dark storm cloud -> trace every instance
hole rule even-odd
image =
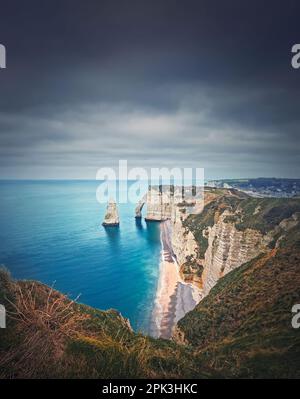
[[[298,176],[300,171],[298,151],[299,146],[300,72],[291,68],[291,46],[300,40],[298,17],[300,9],[296,1],[188,1],[165,0],[159,2],[147,1],[33,1],[25,2],[11,1],[1,6],[0,25],[0,42],[7,46],[7,70],[0,70],[0,133],[1,177],[94,177],[97,167],[115,165],[117,160],[123,158],[135,165],[157,166],[162,165],[205,166],[207,176],[275,175]]]

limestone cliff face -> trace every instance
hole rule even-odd
[[[296,364],[299,360],[300,353],[299,342],[299,332],[291,327],[291,309],[294,303],[300,303],[300,272],[300,228],[295,223],[297,215],[294,213],[286,218],[291,220],[283,223],[288,229],[280,232],[284,234],[278,245],[229,273],[217,282],[213,290],[190,312],[185,315],[178,323],[173,335],[173,339],[180,344],[187,344],[198,356],[202,354],[210,366],[221,371],[227,379],[231,373],[236,378],[287,378],[296,372],[299,376],[299,368]],[[271,212],[275,222],[280,207],[275,206]],[[270,215],[269,210],[264,215]]]
[[[174,251],[181,267],[185,271],[187,280],[195,280],[189,274],[196,274],[196,280],[202,287],[204,296],[206,296],[221,277],[247,262],[277,246],[288,231],[299,225],[300,215],[300,199],[293,200],[268,198],[259,199],[242,196],[231,192],[221,192],[221,196],[212,199],[204,208],[202,213],[184,219],[181,226],[175,219],[173,233]]]
[[[147,213],[146,220],[161,221],[165,220],[170,219],[173,205],[174,201],[174,197],[168,192],[164,192],[160,190],[155,188],[151,188],[148,192],[147,197]]]
[[[197,196],[193,195],[193,187],[185,187],[184,194],[181,187],[151,186],[148,190],[147,194],[140,200],[135,209],[135,217],[138,218],[142,217],[142,209],[146,203],[147,209],[147,213],[145,219],[149,221],[160,221],[171,220],[171,243],[179,265],[182,277],[185,281],[194,283],[201,287],[202,283],[201,275],[202,271],[202,265],[197,263],[198,259],[197,253],[198,245],[193,234],[188,228],[184,226],[184,222],[191,212],[198,212],[202,209],[203,205],[201,194]]]
[[[161,188],[150,187],[145,200],[147,204],[147,214],[146,219],[159,221],[169,219],[171,220],[171,241],[174,253],[177,259],[182,277],[185,281],[194,283],[203,289],[203,296],[207,295],[220,278],[243,264],[268,251],[271,247],[275,247],[285,233],[299,223],[300,205],[300,199],[254,198],[233,189],[206,189],[204,196],[204,207],[199,205],[201,201],[196,200],[192,212],[189,203],[185,200],[178,200],[180,193],[176,187],[171,191],[165,191]],[[139,204],[138,210],[142,209]]]
[[[116,201],[110,200],[107,206],[106,212],[103,223],[101,224],[104,226],[118,226],[119,224],[119,218],[117,206],[115,202]]]
[[[219,278],[236,268],[253,259],[260,254],[270,251],[270,245],[273,241],[275,246],[277,246],[286,233],[293,228],[299,223],[299,213],[292,214],[291,217],[283,219],[279,224],[265,234],[258,230],[252,229],[238,230],[233,223],[226,222],[227,216],[231,217],[235,215],[228,211],[224,211],[217,223],[207,229],[208,247],[205,253],[204,268],[202,277],[203,283],[203,294],[207,295],[212,287],[215,285]],[[258,213],[257,208],[254,212],[253,217]]]
[[[204,234],[206,234],[208,242],[208,247],[205,253],[204,265],[202,277],[203,287],[203,294],[207,295],[212,287],[217,283],[218,279],[234,269],[240,266],[268,249],[268,245],[273,237],[265,235],[258,231],[253,229],[247,229],[244,231],[238,231],[233,223],[227,223],[223,220],[228,216],[229,212],[224,211],[217,222],[212,227],[208,227]]]
[[[187,216],[185,209],[179,206],[173,206],[171,217],[172,234],[171,237],[172,247],[179,265],[182,278],[188,282],[192,282],[201,287],[202,285],[201,273],[199,273],[199,266],[197,262],[198,245],[193,234],[185,227],[183,223]]]
[[[193,206],[197,207],[199,205],[197,201],[193,195],[192,187],[186,187],[183,193],[182,188],[171,186],[150,186],[147,193],[138,203],[135,209],[135,215],[137,218],[142,217],[142,209],[146,203],[147,209],[145,220],[162,221],[172,218],[172,214],[174,209],[178,206],[184,209],[184,205]]]
[[[135,217],[137,218],[141,218],[142,216],[142,210],[144,206],[147,201],[147,194],[145,194],[141,200],[137,203],[135,210]]]

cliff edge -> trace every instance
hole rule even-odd
[[[300,199],[272,198],[253,198],[235,190],[212,189],[205,192],[205,204],[202,212],[189,216],[181,221],[176,219],[173,222],[173,237],[174,249],[182,271],[183,277],[187,280],[196,280],[203,290],[203,296],[207,295],[220,278],[243,264],[275,247],[282,237],[295,226],[299,226],[300,218]]]
[[[235,269],[219,280],[209,293],[195,308],[179,321],[174,334],[174,341],[191,347],[200,363],[205,362],[206,366],[211,366],[215,372],[220,372],[224,377],[247,378],[300,378],[300,339],[299,330],[292,328],[291,321],[293,316],[292,309],[294,304],[300,303],[300,232],[297,225],[287,233],[276,247]]]

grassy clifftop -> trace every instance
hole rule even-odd
[[[204,258],[205,252],[208,246],[208,242],[207,238],[203,233],[206,228],[211,227],[217,222],[219,217],[225,210],[232,214],[228,216],[223,221],[234,224],[236,229],[242,231],[249,229],[253,229],[265,234],[274,229],[283,220],[289,218],[296,213],[300,213],[300,198],[254,198],[236,190],[220,189],[210,189],[211,191],[208,196],[213,193],[216,196],[205,205],[202,213],[189,216],[184,222],[184,226],[188,228],[193,234],[199,245],[199,257]]]
[[[299,330],[293,329],[291,325],[292,314],[291,309],[293,305],[300,302],[300,234],[298,226],[288,234],[280,243],[279,247],[266,254],[260,256],[228,274],[220,280],[207,297],[198,304],[196,308],[179,321],[176,334],[177,338],[194,348],[195,354],[200,364],[204,364],[220,373],[225,377],[250,377],[267,378],[300,377],[300,337]]]
[[[23,281],[13,281],[4,269],[0,273],[0,303],[5,304],[8,314],[7,329],[0,329],[0,378],[156,378],[203,377],[212,376],[211,372],[203,368],[200,373],[194,364],[192,350],[166,340],[156,340],[133,332],[127,320],[114,310],[102,311],[70,301],[67,297],[49,287],[37,282]]]

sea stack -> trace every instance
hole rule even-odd
[[[108,203],[104,219],[102,225],[106,227],[107,226],[119,226],[119,216],[117,206],[115,201],[111,199],[110,199]]]
[[[142,216],[142,210],[144,206],[147,201],[147,195],[146,193],[138,203],[136,206],[135,211],[135,218],[140,219]]]

